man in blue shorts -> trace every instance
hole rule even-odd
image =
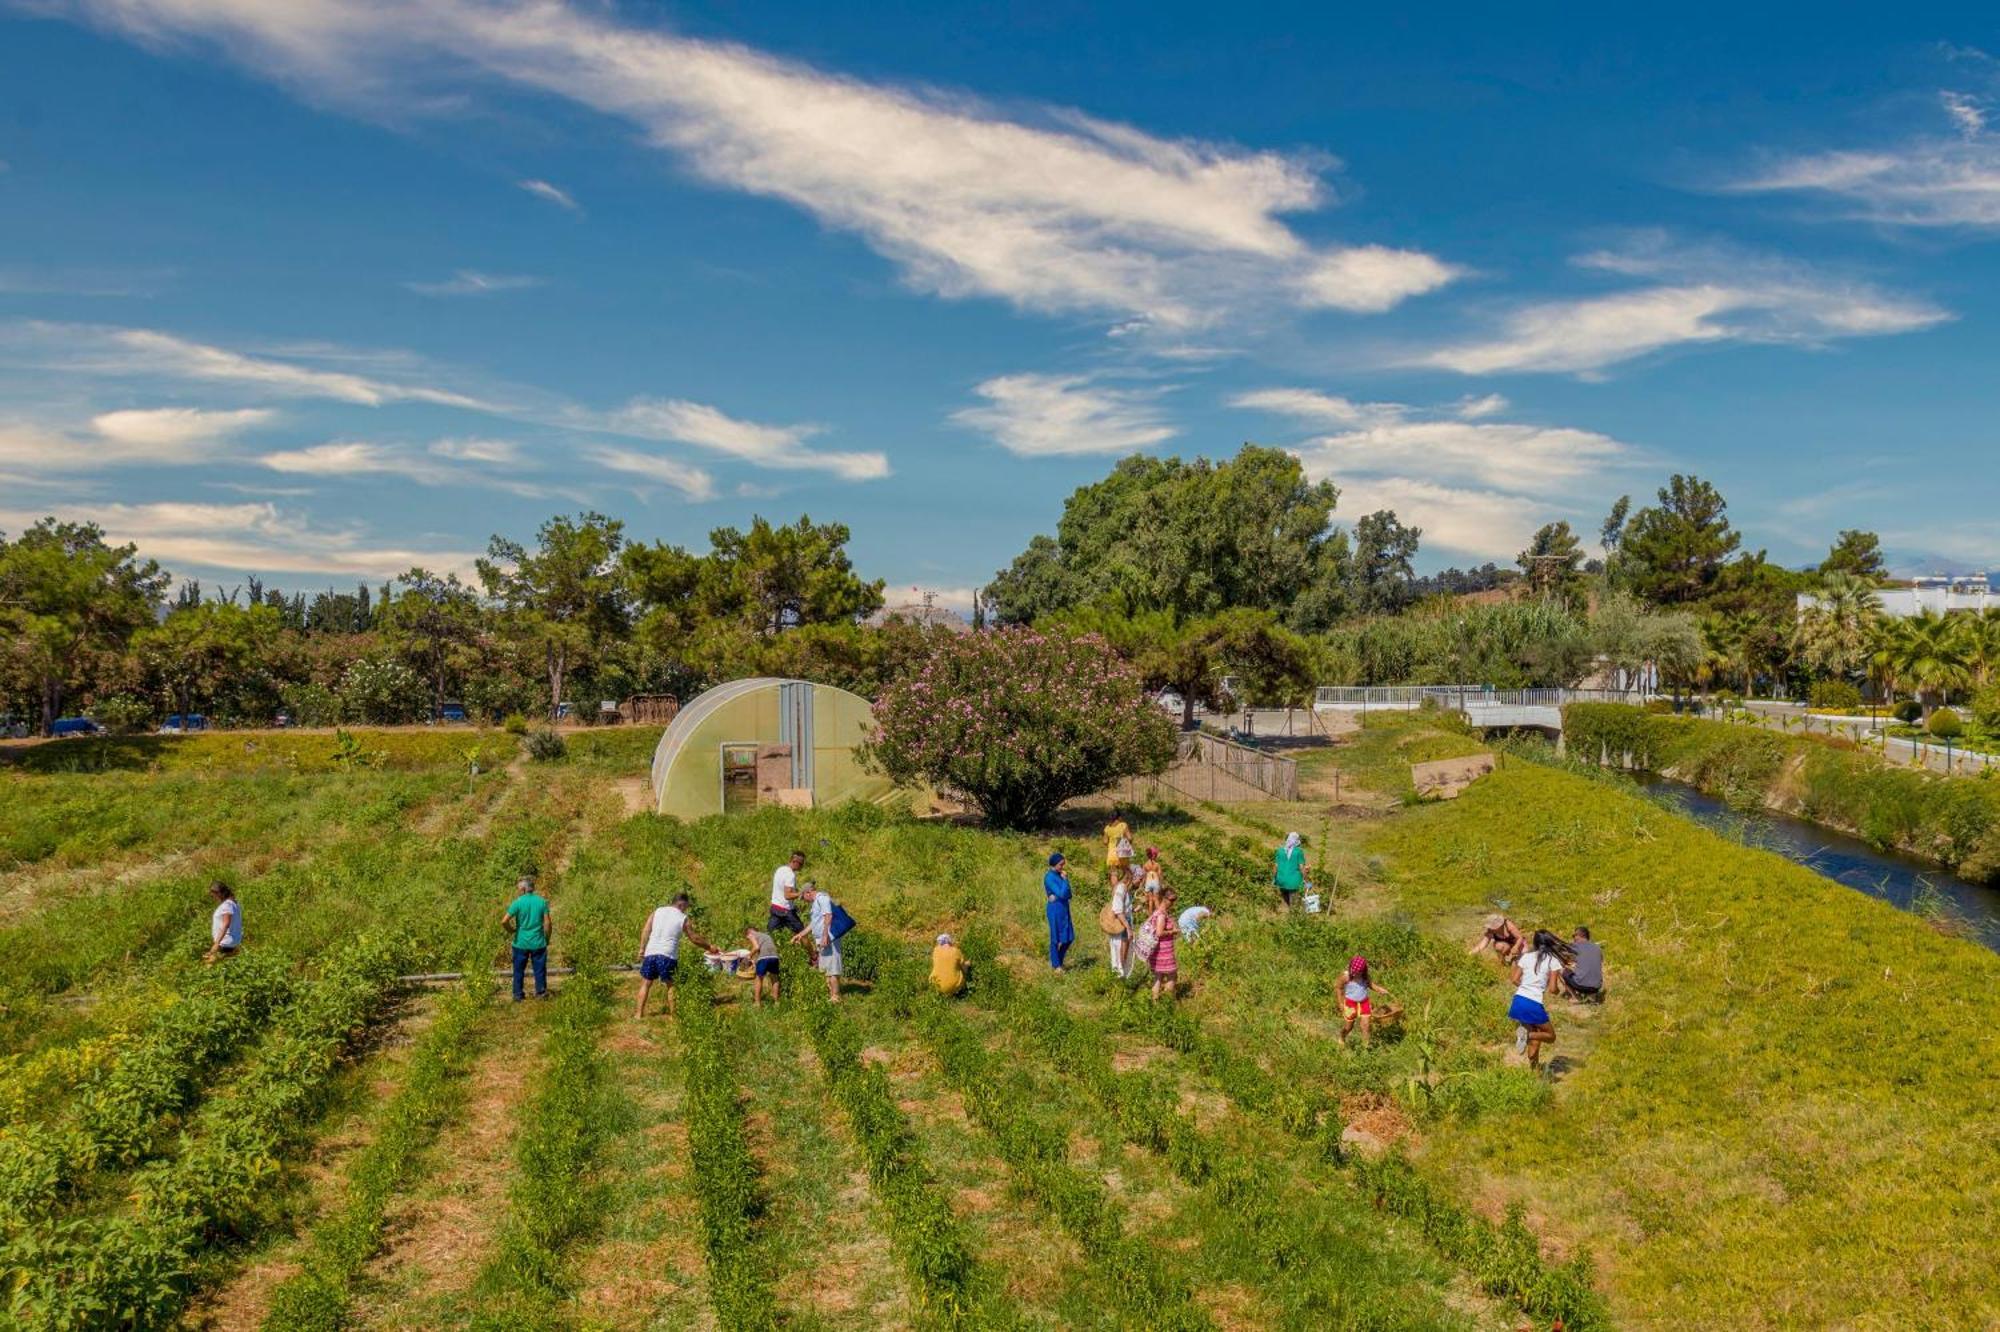
[[[671,904],[657,908],[642,926],[641,941],[640,981],[634,1020],[644,1019],[650,989],[656,981],[665,985],[669,1015],[673,1016],[675,1000],[674,979],[683,938],[693,943],[705,952],[713,951],[712,946],[691,928],[689,921],[690,897],[683,893],[676,896]]]

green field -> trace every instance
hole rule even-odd
[[[1042,957],[1040,864],[1053,843],[1088,876],[1093,810],[1043,840],[861,808],[679,824],[631,813],[649,732],[577,736],[565,763],[522,764],[499,735],[480,774],[432,735],[356,737],[386,756],[363,765],[287,761],[216,738],[67,773],[48,760],[0,769],[0,930],[16,963],[0,986],[0,1214],[13,1321],[25,1326],[366,1327],[1246,1327],[1981,1326],[1993,1319],[1996,971],[1991,955],[1586,777],[1511,763],[1452,806],[1331,815],[1319,804],[1141,812],[1183,898],[1219,910],[1212,932],[1183,948],[1183,997],[1154,1007],[1107,975],[1093,889],[1079,890],[1074,973],[1052,978]],[[630,957],[642,917],[684,883],[697,894],[697,926],[719,943],[759,917],[770,870],[795,845],[856,918],[847,1001],[835,1008],[792,953],[784,1002],[757,1011],[741,981],[691,977],[676,1016],[631,1021]],[[1503,898],[1523,922],[1597,925],[1615,993],[1603,1010],[1558,1016],[1560,1076],[1543,1082],[1512,1058],[1502,978],[1461,951],[1467,921]],[[535,868],[556,904],[556,960],[577,965],[551,1005],[510,1005],[503,985],[399,986],[400,973],[488,968],[506,956],[497,918],[517,874]],[[1429,718],[1392,719],[1313,762],[1398,797],[1410,762],[1469,747]],[[1304,829],[1338,898],[1328,917],[1280,919],[1265,890],[1273,830]],[[1340,967],[1366,952],[1405,1011],[1364,1051],[1336,1043]],[[249,937],[243,957],[203,969],[208,879],[237,885]],[[944,928],[965,939],[977,982],[965,1001],[940,1003],[922,985],[923,949]]]

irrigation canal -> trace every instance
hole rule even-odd
[[[1744,813],[1686,783],[1655,775],[1634,776],[1649,797],[1744,844],[1776,852],[1830,879],[1910,911],[1944,914],[1963,922],[1970,936],[2000,952],[2000,888],[1971,883],[1925,861],[1877,850],[1862,841],[1794,817],[1771,812]]]

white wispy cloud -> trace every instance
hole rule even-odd
[[[18,361],[31,367],[76,374],[161,378],[184,383],[224,383],[276,397],[324,399],[374,407],[396,402],[417,402],[482,411],[494,410],[492,405],[451,389],[329,367],[354,354],[335,348],[316,348],[289,354],[243,352],[152,329],[23,321],[0,327],[0,341]]]
[[[452,476],[447,469],[428,460],[376,443],[364,441],[331,441],[298,449],[269,452],[259,456],[256,461],[273,471],[303,476],[340,477],[377,474],[401,475],[428,484],[441,484]]]
[[[457,461],[521,467],[527,461],[519,445],[512,441],[487,438],[441,438],[430,444],[428,451],[437,456]]]
[[[1315,390],[1278,388],[1236,394],[1230,405],[1281,415],[1306,427],[1335,425],[1333,432],[1310,436],[1290,446],[1312,480],[1331,479],[1342,488],[1339,513],[1356,517],[1385,507],[1424,530],[1424,543],[1478,558],[1511,559],[1541,522],[1575,515],[1578,497],[1607,470],[1637,462],[1640,452],[1608,435],[1574,428],[1491,420],[1508,405],[1496,395],[1429,409],[1391,402],[1360,402]]]
[[[678,491],[689,500],[704,501],[715,497],[714,478],[705,470],[659,454],[618,447],[585,448],[582,455],[605,469],[669,487]]]
[[[582,212],[581,207],[575,198],[567,191],[545,180],[529,178],[516,181],[517,187],[541,199],[571,212]]]
[[[213,504],[185,502],[134,503],[55,506],[55,517],[98,522],[112,543],[135,542],[144,554],[171,568],[279,574],[316,573],[387,579],[416,565],[471,575],[477,552],[384,543],[359,526],[321,527],[305,515],[267,503]],[[19,530],[45,515],[41,510],[0,511],[0,530]]]
[[[462,269],[454,272],[451,278],[439,281],[412,281],[404,284],[407,289],[422,295],[438,296],[480,295],[533,288],[542,285],[543,278],[525,275],[489,274],[474,270]]]
[[[1881,224],[1922,228],[1960,228],[1985,231],[2000,228],[2000,135],[1991,132],[1988,95],[1946,89],[1937,94],[1946,132],[1926,132],[1877,146],[1776,155],[1758,169],[1723,184],[1725,190],[1747,193],[1794,193],[1820,197],[1834,202],[1840,216]]]
[[[103,25],[146,41],[193,33],[218,38],[242,60],[317,93],[367,106],[409,95],[425,71],[446,63],[568,99],[637,126],[645,140],[717,185],[785,201],[861,238],[896,265],[914,288],[947,296],[993,296],[1031,310],[1141,317],[1165,329],[1185,328],[1251,305],[1379,311],[1451,281],[1457,270],[1432,255],[1378,245],[1314,246],[1280,219],[1331,202],[1321,177],[1325,159],[1162,137],[1069,111],[1005,114],[967,97],[846,78],[743,47],[619,23],[595,6],[434,0],[400,4],[246,4],[239,0],[80,0],[79,9]],[[565,207],[575,202],[546,180],[520,186]]]
[[[952,421],[987,434],[1009,451],[1024,456],[1067,456],[1128,453],[1160,443],[1177,433],[1160,411],[1155,390],[1111,387],[1086,376],[1025,373],[995,377],[978,384],[975,391],[987,403],[952,412]]]
[[[605,427],[634,438],[674,441],[724,454],[762,468],[824,471],[846,480],[869,480],[889,476],[890,468],[886,455],[878,451],[852,452],[825,451],[808,448],[806,441],[824,432],[824,427],[812,424],[772,425],[735,418],[710,405],[679,399],[636,399],[603,419]]]
[[[1951,314],[1928,302],[1887,292],[1869,283],[1818,273],[1793,264],[1716,247],[1682,247],[1651,237],[1630,248],[1582,254],[1573,262],[1587,270],[1649,280],[1653,285],[1598,296],[1524,304],[1502,313],[1492,334],[1401,357],[1402,364],[1448,369],[1465,374],[1548,372],[1586,374],[1678,345],[1732,342],[1819,346],[1841,338],[1915,332],[1949,319]]]
[[[276,414],[262,409],[210,410],[186,408],[120,409],[97,415],[83,428],[59,428],[36,422],[0,422],[0,463],[41,473],[75,473],[111,467],[143,465],[180,465],[210,461],[222,455],[231,436],[271,421]]]

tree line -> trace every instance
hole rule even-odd
[[[1675,474],[1648,505],[1619,497],[1598,529],[1599,558],[1566,521],[1540,527],[1513,563],[1415,575],[1423,532],[1387,509],[1337,523],[1339,492],[1282,450],[1249,445],[1224,460],[1130,457],[1067,498],[1053,535],[1039,535],[979,593],[972,620],[1100,635],[1134,666],[1149,689],[1177,691],[1187,712],[1222,701],[1229,678],[1260,704],[1306,703],[1315,684],[1482,683],[1502,687],[1575,684],[1597,673],[1697,690],[1805,690],[1835,680],[1922,695],[1925,708],[1986,681],[2000,643],[2000,626],[1885,620],[1872,594],[1887,572],[1874,534],[1842,531],[1817,568],[1787,569],[1744,545],[1715,486]],[[417,567],[377,587],[288,594],[253,577],[227,590],[180,583],[131,545],[110,545],[97,525],[46,520],[0,545],[0,710],[41,726],[78,709],[115,728],[144,726],[171,712],[255,724],[285,712],[298,724],[419,721],[454,700],[482,719],[552,714],[558,705],[669,691],[683,696],[746,673],[809,677],[873,696],[928,655],[943,629],[906,622],[861,623],[883,605],[883,585],[853,570],[845,525],[799,520],[714,529],[706,552],[628,540],[621,521],[589,512],[547,520],[529,544],[494,536],[471,581]],[[1802,616],[1799,593],[1818,598]]]

